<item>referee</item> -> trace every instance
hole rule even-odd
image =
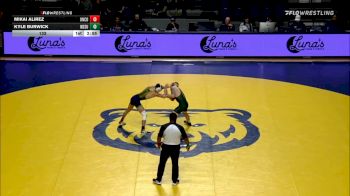
[[[185,140],[187,151],[190,148],[189,141],[186,133],[183,127],[176,123],[177,116],[175,113],[171,113],[169,117],[170,118],[170,122],[161,126],[160,130],[158,134],[157,143],[157,147],[161,149],[160,161],[158,166],[157,177],[156,179],[153,179],[153,183],[160,185],[164,171],[165,166],[167,160],[170,155],[172,162],[172,177],[173,185],[178,185],[179,181],[178,177],[179,173],[178,161],[180,152],[180,146],[181,138]],[[162,136],[164,138],[162,143],[161,140]]]

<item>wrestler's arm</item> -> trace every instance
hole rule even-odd
[[[167,85],[165,85],[164,90],[164,95],[168,95],[168,90],[167,87],[168,89]]]
[[[168,96],[168,95],[164,93],[165,94],[156,93],[156,95],[155,96],[163,98],[167,98]]]
[[[171,94],[167,94],[169,95],[167,97],[173,101],[176,97],[175,94],[175,88],[177,87],[170,87],[171,90]]]
[[[164,93],[162,94],[155,92],[156,94],[156,96],[163,98],[171,98],[168,96],[172,96],[168,94],[168,88],[170,88],[169,84],[166,84],[164,87]]]
[[[168,98],[166,97],[168,97],[167,92],[164,92],[164,94],[161,94],[155,91],[150,92],[152,93],[152,97]]]

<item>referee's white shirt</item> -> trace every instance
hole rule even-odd
[[[169,123],[162,125],[159,132],[158,137],[163,137],[163,143],[167,145],[180,145],[181,139],[182,137],[183,139],[187,138],[187,135],[183,127],[180,125],[172,123]]]

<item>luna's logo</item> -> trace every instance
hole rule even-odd
[[[249,121],[251,114],[247,111],[236,109],[220,109],[214,110],[194,109],[188,111],[193,119],[203,119],[203,122],[196,123],[186,130],[192,145],[190,151],[181,150],[180,156],[185,157],[192,157],[204,153],[215,152],[236,149],[254,144],[260,137],[259,129]],[[103,145],[121,149],[142,152],[147,152],[155,155],[159,155],[159,151],[155,146],[156,139],[161,125],[167,123],[169,114],[172,110],[152,109],[147,110],[151,117],[158,120],[147,124],[146,130],[149,131],[145,136],[141,137],[139,128],[130,126],[118,127],[117,123],[119,118],[122,116],[124,109],[111,109],[102,112],[100,116],[104,119],[93,129],[93,136],[96,141]],[[205,118],[208,123],[203,123]]]
[[[236,48],[237,46],[236,42],[232,39],[228,41],[216,41],[216,36],[204,36],[200,43],[201,50],[207,53],[211,53],[217,50],[232,50]]]
[[[134,41],[130,40],[131,38],[131,36],[129,35],[125,36],[120,36],[116,38],[115,44],[115,48],[120,52],[127,52],[128,50],[137,49],[150,49],[151,47],[151,43],[147,38],[143,41]]]
[[[64,48],[65,44],[65,42],[61,37],[57,39],[53,40],[48,38],[40,37],[29,37],[28,40],[28,47],[32,50],[37,52],[47,48]]]
[[[287,48],[290,52],[295,53],[297,53],[303,50],[308,50],[323,49],[324,47],[324,43],[323,41],[319,39],[318,41],[303,41],[303,36],[293,36],[289,38],[287,42]]]

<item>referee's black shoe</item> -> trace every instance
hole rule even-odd
[[[178,180],[175,181],[177,182],[173,182],[172,185],[174,186],[178,185],[180,181]]]
[[[158,181],[158,180],[154,178],[153,180],[152,180],[154,184],[161,185],[161,181]]]

